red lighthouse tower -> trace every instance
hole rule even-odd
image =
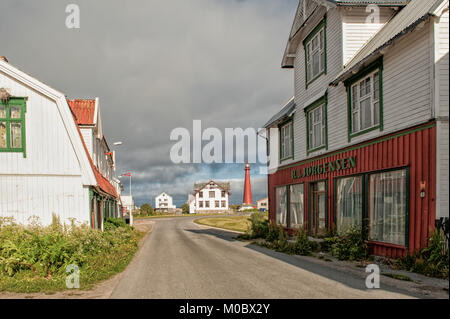
[[[241,210],[250,209],[254,208],[253,207],[252,195],[251,190],[250,171],[250,166],[248,162],[247,162],[245,166],[245,174],[244,189],[243,204]]]

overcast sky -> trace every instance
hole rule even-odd
[[[0,55],[5,55],[11,64],[73,98],[99,98],[104,133],[110,145],[117,140],[124,143],[118,148],[117,161],[118,173],[133,171],[133,194],[138,205],[147,202],[154,203],[154,197],[164,191],[172,195],[178,207],[186,201],[194,182],[212,179],[230,181],[232,186],[232,203],[241,203],[244,171],[242,164],[172,164],[169,153],[175,142],[170,141],[170,132],[176,127],[184,127],[192,131],[193,119],[201,120],[203,128],[260,128],[293,94],[293,72],[280,68],[281,59],[292,23],[298,0],[173,0],[114,1],[110,0],[60,1],[0,0]],[[253,165],[252,174],[253,200],[261,199],[267,192],[267,178]],[[68,29],[65,25],[66,16],[65,9],[69,3],[79,4],[81,12],[81,29]],[[128,179],[124,179],[125,192],[128,193]]]

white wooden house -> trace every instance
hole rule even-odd
[[[173,204],[173,198],[169,195],[164,192],[159,195],[155,197],[155,209],[159,210],[163,210],[170,211],[176,209],[176,205]]]
[[[0,217],[13,217],[17,223],[28,224],[30,216],[37,216],[42,224],[51,224],[53,214],[59,216],[62,222],[69,223],[71,219],[81,223],[89,223],[92,227],[103,228],[103,219],[109,216],[120,216],[118,192],[121,188],[120,183],[114,177],[114,155],[110,153],[101,131],[99,106],[98,99],[87,101],[68,101],[65,95],[50,87],[13,66],[5,60],[0,59],[0,88],[7,89],[11,96],[6,100],[0,101]]]
[[[345,231],[350,226],[367,226],[369,244],[374,254],[396,257],[415,251],[427,245],[427,239],[437,220],[448,217],[448,120],[449,112],[448,63],[449,43],[448,0],[369,1],[379,7],[367,7],[368,1],[351,0],[324,1],[300,0],[282,61],[282,67],[294,69],[294,97],[264,125],[269,133],[270,157],[268,185],[270,218],[290,230],[304,226],[311,236],[322,236],[326,229],[336,227],[338,231]]]
[[[216,182],[211,180],[207,182],[194,183],[194,192],[193,196],[195,198],[190,203],[194,208],[193,213],[226,212],[229,210],[230,182]],[[189,211],[192,213],[192,210]]]

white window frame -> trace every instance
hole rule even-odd
[[[379,127],[381,122],[380,116],[381,112],[381,108],[380,69],[378,68],[366,76],[360,79],[350,86],[350,106],[351,134],[359,133]],[[369,99],[371,116],[371,122],[369,126],[362,128],[362,116],[361,118],[362,103]],[[378,83],[378,88],[375,87],[375,79]],[[368,79],[371,83],[367,86]],[[370,92],[367,92],[367,88],[370,88]],[[377,114],[377,119],[375,118]]]
[[[307,116],[308,124],[309,122],[308,129],[309,129],[308,136],[309,140],[308,147],[308,151],[312,151],[326,146],[326,116],[325,111],[326,113],[326,105],[327,104],[323,103],[308,111]],[[316,145],[314,144],[315,138],[315,126],[321,126],[319,131],[321,135],[320,144]],[[319,119],[314,115],[320,114]]]
[[[280,160],[285,160],[293,157],[293,122],[291,119],[290,121],[280,126]]]
[[[312,38],[305,43],[306,65],[306,84],[310,83],[320,76],[321,74],[325,72],[326,61],[326,57],[325,30],[325,25],[323,25],[316,33]],[[319,67],[316,73],[314,73],[314,67],[313,58],[316,53],[318,55],[318,59]]]

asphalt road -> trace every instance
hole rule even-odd
[[[135,258],[126,270],[112,293],[110,298],[233,298],[405,298],[412,297],[407,292],[383,285],[383,280],[380,289],[365,289],[365,269],[357,269],[350,273],[336,269],[324,262],[312,257],[289,256],[233,239],[236,233],[201,226],[193,223],[193,218],[158,219],[151,234],[149,234]]]

